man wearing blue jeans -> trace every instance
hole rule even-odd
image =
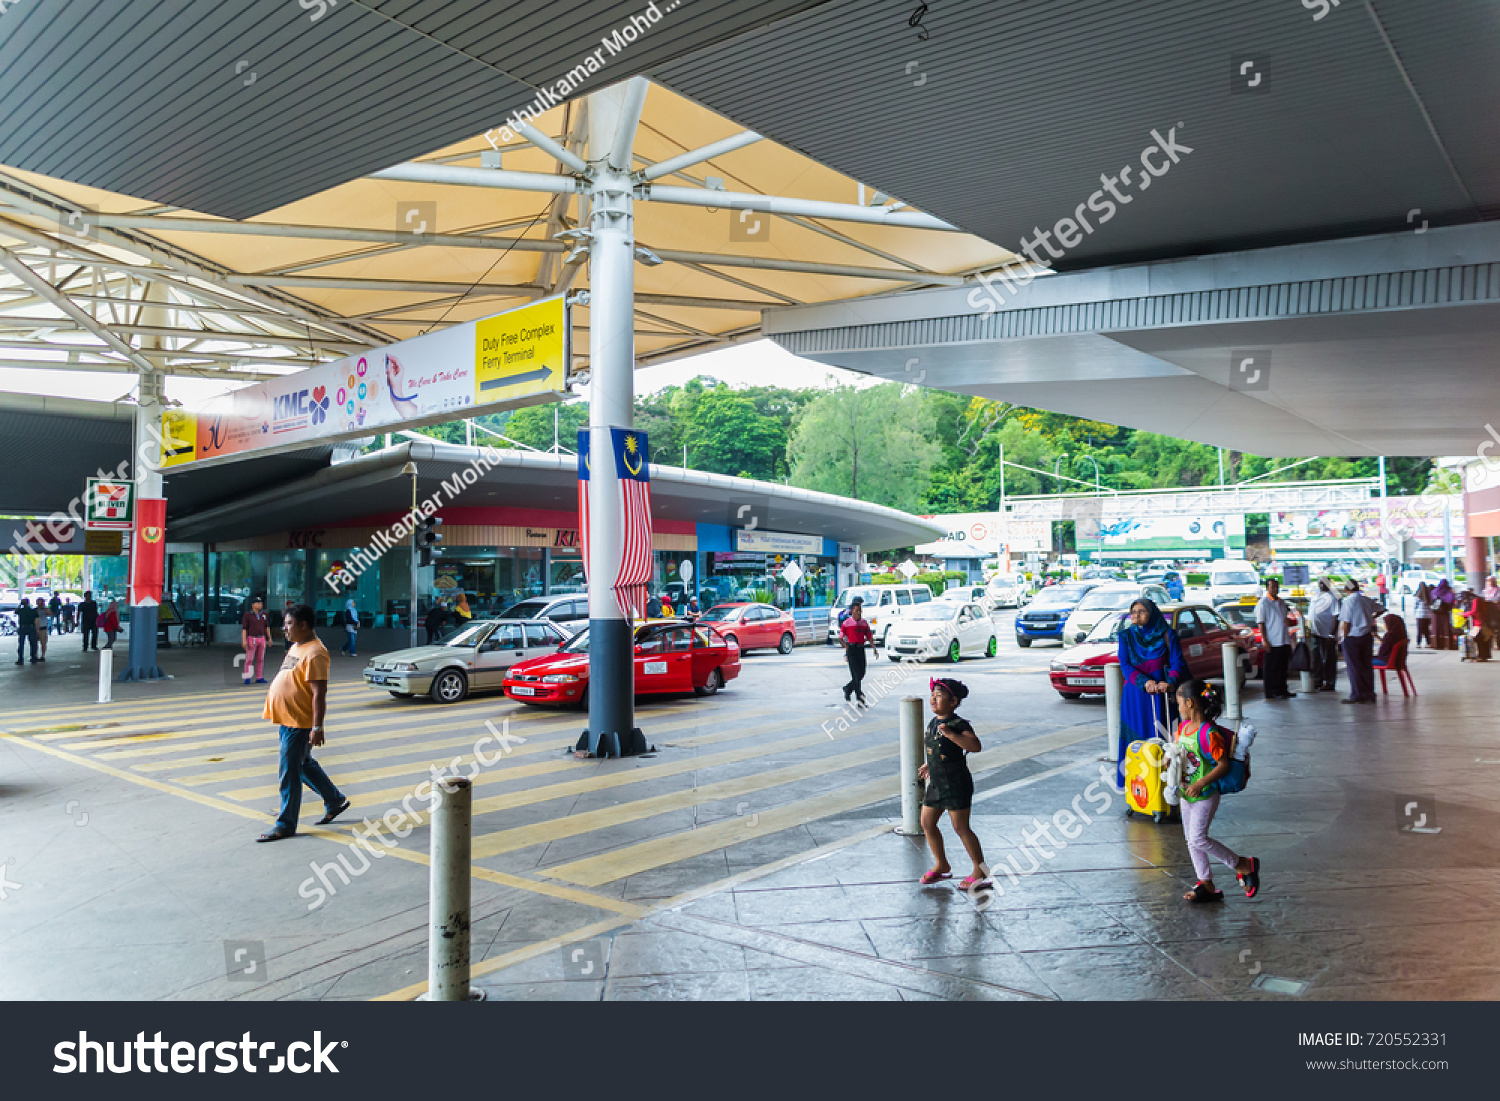
[[[274,828],[256,839],[262,843],[295,836],[300,815],[302,783],[306,784],[324,799],[325,813],[318,824],[329,824],[351,805],[311,755],[311,749],[324,744],[324,724],[331,656],[314,631],[315,613],[309,605],[298,605],[284,615],[284,632],[291,645],[268,693],[262,718],[280,725],[280,755],[279,782],[282,806]]]

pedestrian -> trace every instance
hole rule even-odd
[[[1430,649],[1435,645],[1433,626],[1432,597],[1431,591],[1426,583],[1422,582],[1416,590],[1417,645],[1421,646],[1425,640]]]
[[[935,865],[918,880],[924,886],[952,876],[939,825],[943,811],[947,811],[952,825],[973,865],[973,870],[960,884],[960,889],[969,890],[987,881],[988,876],[980,843],[969,824],[974,788],[973,780],[965,759],[965,754],[981,752],[981,744],[970,723],[959,716],[955,710],[969,693],[965,685],[953,678],[931,679],[929,704],[933,713],[924,734],[925,762],[918,770],[918,777],[926,783],[920,822]]]
[[[1386,574],[1382,571],[1377,574],[1375,581],[1375,586],[1378,592],[1379,602],[1383,607],[1386,603],[1388,590]]]
[[[1434,623],[1435,647],[1441,650],[1456,649],[1456,640],[1452,615],[1456,602],[1456,595],[1447,578],[1443,577],[1432,590],[1432,608]]]
[[[284,606],[282,620],[285,621],[285,617],[293,612],[296,606],[292,599],[289,598],[284,601]],[[284,653],[289,652],[292,644],[291,638],[284,633],[283,637]]]
[[[349,598],[344,608],[340,614],[339,619],[346,633],[345,643],[341,648],[341,653],[346,653],[352,657],[357,657],[357,638],[359,627],[359,614],[357,606],[353,598]]]
[[[469,605],[466,592],[460,589],[452,611],[457,626],[461,628],[467,625],[473,619],[473,613]]]
[[[647,600],[646,611],[646,617],[649,619],[656,619],[662,617],[663,604],[659,595],[655,594],[651,594]]]
[[[262,718],[279,725],[279,785],[282,806],[273,828],[256,839],[262,843],[295,836],[299,821],[304,782],[324,799],[325,814],[317,824],[326,826],[350,807],[350,801],[343,795],[312,756],[311,749],[324,745],[328,679],[331,671],[331,655],[315,633],[316,613],[312,607],[300,604],[284,617],[284,633],[293,643],[268,691]]]
[[[1373,683],[1373,625],[1377,609],[1374,603],[1361,592],[1357,581],[1349,579],[1345,587],[1346,596],[1341,604],[1339,615],[1342,650],[1350,686],[1350,696],[1340,701],[1346,704],[1375,703]]]
[[[1496,580],[1492,575],[1485,578],[1485,584],[1481,594],[1486,601],[1491,604],[1500,603],[1500,586],[1497,586]]]
[[[695,620],[701,615],[701,611],[697,597],[694,596],[689,599],[686,614],[688,618]]]
[[[49,630],[60,633],[64,632],[62,622],[64,605],[59,594],[54,593],[48,603],[49,618]]]
[[[37,660],[44,663],[46,659],[50,628],[49,620],[51,615],[48,603],[38,598],[35,608],[36,613],[35,634],[40,656]]]
[[[1473,661],[1490,661],[1492,645],[1494,634],[1493,627],[1499,608],[1481,595],[1475,594],[1468,606],[1469,632],[1468,642],[1473,651]]]
[[[78,605],[79,620],[82,637],[83,651],[98,650],[98,628],[99,608],[93,597],[92,589],[84,592],[84,600]]]
[[[424,625],[427,645],[434,645],[440,640],[447,623],[448,613],[446,608],[441,600],[435,600],[424,620]]]
[[[1207,835],[1221,799],[1216,782],[1231,769],[1234,734],[1215,723],[1224,705],[1219,688],[1200,679],[1190,679],[1178,688],[1176,698],[1181,719],[1176,737],[1183,755],[1180,789],[1180,808],[1185,838],[1197,880],[1192,890],[1183,896],[1186,901],[1197,903],[1223,900],[1223,892],[1214,886],[1211,859],[1217,859],[1235,872],[1247,898],[1253,898],[1259,891],[1261,866],[1260,858],[1239,856],[1227,846]]]
[[[1119,631],[1118,658],[1124,682],[1121,703],[1120,735],[1117,747],[1116,790],[1123,790],[1125,750],[1131,742],[1166,736],[1167,730],[1158,731],[1156,713],[1162,712],[1162,722],[1170,722],[1169,707],[1173,684],[1188,678],[1189,673],[1176,633],[1153,601],[1142,597],[1133,602],[1129,611],[1129,622]],[[1161,696],[1159,707],[1152,696]]]
[[[118,610],[118,601],[112,599],[98,622],[98,627],[106,633],[106,644],[103,649],[112,650],[114,642],[121,628]]]
[[[856,695],[861,706],[866,704],[862,689],[862,682],[867,670],[866,646],[875,647],[874,631],[863,617],[863,598],[856,597],[851,603],[849,618],[845,620],[840,630],[851,678],[843,687],[844,699],[848,700]]]
[[[662,599],[660,615],[664,618],[673,618],[675,613],[674,607],[671,603],[671,598],[669,594]]]
[[[1399,614],[1392,612],[1379,617],[1383,629],[1380,640],[1380,646],[1373,659],[1373,667],[1385,666],[1389,668],[1398,644],[1409,643],[1409,635],[1403,619]]]
[[[1338,629],[1338,601],[1326,579],[1320,579],[1308,613],[1312,634],[1315,686],[1315,691],[1336,691],[1338,659],[1337,635]]]
[[[244,684],[266,683],[263,673],[264,661],[269,641],[269,620],[263,609],[263,598],[258,595],[252,598],[251,607],[242,617],[242,651],[244,655]]]
[[[1279,598],[1279,580],[1272,578],[1265,582],[1266,591],[1257,604],[1256,616],[1267,651],[1264,673],[1264,693],[1267,700],[1282,700],[1296,698],[1289,690],[1287,678],[1292,648],[1289,627],[1290,612],[1285,602]]]
[[[30,645],[30,659],[33,664],[38,662],[38,640],[36,630],[37,610],[31,606],[29,598],[22,597],[16,612],[17,618],[18,656],[15,665],[25,664],[25,652],[28,641]]]

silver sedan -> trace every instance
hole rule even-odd
[[[484,620],[471,623],[440,644],[412,648],[372,657],[363,673],[368,686],[388,691],[398,699],[427,694],[437,703],[456,703],[476,690],[501,689],[506,671],[516,662],[554,652],[568,638],[557,626],[542,620]]]

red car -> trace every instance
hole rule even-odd
[[[739,648],[711,631],[681,619],[649,623],[636,629],[634,637],[634,678],[636,694],[696,693],[701,696],[712,695],[740,674]],[[524,660],[509,667],[503,683],[505,696],[518,702],[536,705],[569,705],[587,707],[589,634],[587,627],[552,654]]]
[[[795,623],[791,613],[763,603],[721,603],[713,606],[699,616],[696,622],[708,626],[721,637],[736,642],[742,652],[754,649],[776,649],[783,654],[791,653],[795,640]]]
[[[1221,644],[1233,641],[1241,651],[1241,685],[1249,675],[1260,675],[1266,653],[1254,630],[1231,624],[1208,606],[1174,604],[1161,607],[1161,611],[1177,632],[1184,659],[1194,677],[1206,679],[1223,677]],[[1104,695],[1104,665],[1118,664],[1118,630],[1128,619],[1128,613],[1119,613],[1100,621],[1084,641],[1050,664],[1050,679],[1053,687],[1066,699]]]

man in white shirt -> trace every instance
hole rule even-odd
[[[1289,691],[1287,677],[1291,653],[1291,641],[1289,629],[1289,608],[1279,597],[1279,581],[1273,578],[1266,581],[1266,593],[1259,601],[1256,608],[1256,618],[1260,627],[1263,641],[1268,651],[1265,663],[1264,680],[1265,698],[1269,700],[1295,698]]]
[[[1326,580],[1319,580],[1318,587],[1311,604],[1309,612],[1316,683],[1315,691],[1335,691],[1338,659],[1338,618],[1339,602]]]
[[[1373,672],[1373,624],[1378,610],[1374,603],[1360,592],[1358,582],[1350,579],[1345,586],[1346,595],[1340,606],[1339,619],[1343,653],[1350,684],[1350,697],[1339,701],[1344,704],[1375,703]]]

